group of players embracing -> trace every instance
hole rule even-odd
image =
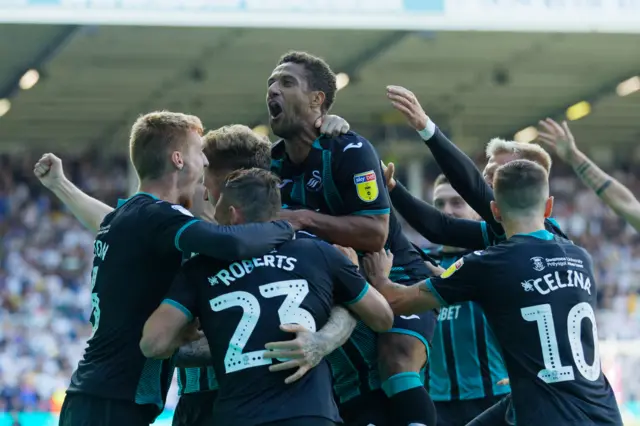
[[[284,54],[268,79],[267,104],[272,132],[282,139],[273,144],[243,125],[229,125],[206,133],[198,117],[172,112],[155,112],[139,117],[130,133],[130,158],[140,180],[139,191],[113,208],[82,192],[65,178],[60,158],[47,153],[35,164],[34,173],[96,237],[91,277],[93,334],[69,386],[60,419],[60,426],[147,426],[161,413],[177,366],[180,398],[172,424],[183,426],[320,426],[340,424],[355,426],[623,425],[614,395],[601,370],[594,310],[597,289],[589,253],[569,241],[551,215],[553,199],[549,194],[550,155],[539,146],[495,139],[487,147],[488,164],[482,173],[433,123],[410,90],[388,85],[385,95],[432,152],[444,174],[436,180],[433,205],[412,196],[394,177],[394,164],[384,165],[370,142],[350,129],[346,120],[328,114],[337,94],[335,75],[324,61],[301,51]],[[540,140],[568,162],[608,203],[624,190],[578,151],[568,127],[546,119]],[[441,248],[427,253],[412,245],[404,234],[392,204],[415,229]]]

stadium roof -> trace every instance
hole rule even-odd
[[[625,79],[640,74],[640,46],[637,35],[453,32],[419,33],[381,31],[348,31],[243,29],[0,25],[0,98],[11,95],[11,110],[0,119],[0,149],[30,146],[55,149],[93,145],[118,148],[125,147],[129,127],[138,114],[159,108],[198,114],[209,128],[233,122],[254,126],[266,122],[265,94],[267,77],[281,54],[291,49],[305,50],[324,57],[336,72],[347,72],[351,82],[337,97],[334,112],[347,118],[358,131],[376,140],[382,136],[403,136],[404,127],[384,96],[386,84],[403,85],[415,91],[428,113],[463,147],[479,149],[493,136],[513,137],[514,133],[547,116],[562,118],[567,107],[582,100],[592,101],[592,114],[572,124],[581,144],[636,143],[640,138],[640,92],[624,97],[616,96],[616,86]],[[31,67],[41,71],[41,80],[30,90],[17,89],[19,78]]]

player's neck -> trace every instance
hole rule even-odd
[[[149,180],[141,182],[138,191],[150,194],[162,200],[170,202],[177,205],[180,197],[178,188],[171,182],[167,182],[167,179],[160,179],[158,180]]]
[[[502,223],[504,230],[505,230],[506,238],[510,238],[517,234],[530,234],[539,231],[545,230],[544,222],[544,218],[540,219],[524,218],[520,220],[504,220]]]
[[[318,130],[315,128],[313,122],[309,126],[305,126],[298,134],[285,140],[285,150],[290,160],[295,164],[300,164],[305,161],[308,156],[314,141],[318,138],[319,134]]]

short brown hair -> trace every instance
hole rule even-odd
[[[443,174],[439,174],[436,178],[433,185],[433,188],[435,188],[441,185],[446,184],[450,184],[450,183],[447,177]]]
[[[227,176],[221,194],[226,204],[238,208],[242,213],[246,222],[262,222],[274,219],[280,210],[281,206],[281,196],[278,186],[280,182],[279,178],[269,171],[258,168],[235,170]]]
[[[536,163],[528,160],[515,160],[499,167],[495,172],[493,186],[496,200],[503,216],[512,217],[529,217],[539,215],[544,209],[545,202],[549,196],[549,189],[548,174],[543,167]]]
[[[321,107],[323,112],[328,112],[334,102],[337,90],[336,76],[327,63],[319,57],[310,54],[306,52],[292,51],[282,56],[277,64],[293,63],[301,65],[305,68],[307,76],[307,81],[309,88],[313,91],[322,91],[325,95],[325,101]]]
[[[204,137],[204,153],[209,163],[209,169],[217,173],[223,172],[225,174],[234,170],[254,168],[269,170],[271,165],[271,143],[267,138],[256,133],[246,126],[236,124],[222,127],[208,132]]]
[[[194,131],[202,135],[203,127],[199,118],[195,116],[165,111],[157,111],[140,116],[133,125],[130,134],[130,158],[140,180],[161,178],[167,171],[169,163],[168,155],[173,151],[184,147],[185,140],[189,132]]]
[[[503,154],[514,154],[520,159],[528,160],[538,164],[544,168],[550,174],[552,163],[551,156],[539,145],[531,143],[525,143],[513,141],[509,141],[498,138],[494,138],[487,144],[486,151],[486,157],[489,158],[496,155]]]

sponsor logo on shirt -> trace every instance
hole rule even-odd
[[[551,268],[564,267],[583,268],[583,261],[580,259],[571,258],[567,257],[543,258],[543,257],[536,256],[529,259],[531,260],[532,266],[535,271],[542,271],[547,267]]]
[[[377,180],[375,172],[372,170],[354,175],[354,181],[356,188],[358,197],[365,202],[371,202],[375,201],[378,197],[379,193],[377,185]]]
[[[543,262],[544,259],[540,257],[534,257],[530,258],[530,260],[532,263],[533,269],[537,271],[541,271],[545,269],[545,266]]]

